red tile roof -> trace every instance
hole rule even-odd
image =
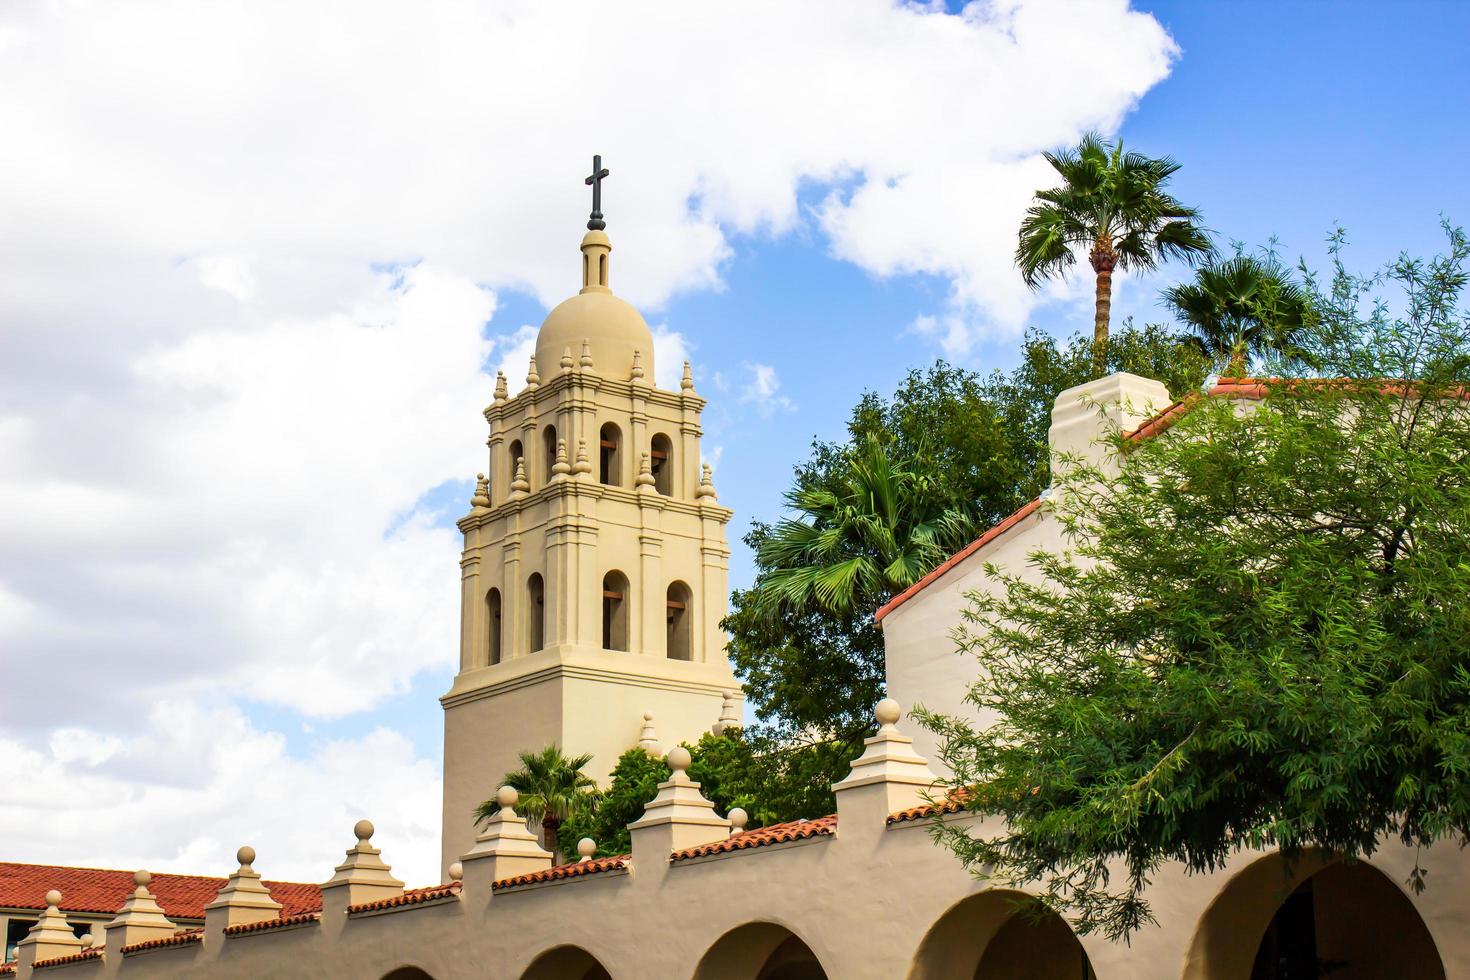
[[[317,922],[321,919],[319,911],[297,915],[285,916],[280,918],[235,925],[226,927],[223,931],[226,936],[234,936]]]
[[[40,969],[77,963],[102,957],[103,949],[90,949],[79,953],[72,954],[36,961],[33,965],[33,969]]]
[[[10,976],[15,974],[15,966],[12,962],[7,964],[0,964],[0,976]]]
[[[941,813],[955,813],[964,809],[970,797],[969,789],[959,788],[950,792],[944,800],[932,802],[897,811],[888,815],[885,822],[889,825],[928,818]]]
[[[0,862],[0,908],[45,909],[45,893],[54,887],[63,893],[63,911],[111,914],[117,912],[134,888],[132,871],[126,871]],[[149,890],[171,919],[203,919],[205,905],[211,902],[226,882],[224,878],[154,873]],[[321,909],[319,885],[266,881],[272,897],[283,906],[282,914],[292,915]]]
[[[837,815],[833,814],[811,820],[801,820],[767,826],[734,834],[723,840],[674,852],[669,859],[674,862],[720,853],[731,852],[820,836],[834,835],[837,827]]]
[[[1144,441],[1170,428],[1203,397],[1224,397],[1250,399],[1264,399],[1268,385],[1276,383],[1281,379],[1221,378],[1206,391],[1192,393],[1172,404],[1124,436],[1132,441]],[[1027,503],[959,551],[907,589],[892,598],[875,612],[875,621],[879,623],[894,610],[928,587],[967,558],[1014,527],[1037,509],[1042,501],[1039,497]]]
[[[492,882],[492,890],[502,890],[532,884],[590,875],[610,871],[626,869],[631,862],[631,855],[626,855],[598,858],[552,867],[545,870]]]
[[[171,946],[184,945],[201,941],[203,937],[203,928],[197,928],[176,932],[174,936],[145,941],[124,946],[120,949],[124,954]]]
[[[445,885],[427,887],[407,890],[401,895],[375,901],[348,906],[347,912],[352,913],[411,906],[442,898],[458,895],[461,889],[461,882],[452,882]]]

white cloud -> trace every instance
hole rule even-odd
[[[427,491],[482,468],[489,365],[504,363],[513,389],[522,385],[531,332],[496,322],[504,343],[482,339],[500,287],[528,288],[549,305],[575,289],[587,154],[600,149],[613,172],[606,193],[618,293],[652,311],[678,290],[718,288],[731,236],[820,228],[834,253],[876,275],[930,272],[951,282],[946,342],[1015,328],[1032,302],[1009,267],[1016,216],[1041,176],[1036,151],[1110,125],[1167,72],[1175,48],[1156,22],[1115,1],[973,3],[960,15],[884,0],[778,0],[670,8],[660,3],[447,0],[413,7],[373,0],[342,7],[275,0],[185,4],[20,1],[0,7],[0,174],[5,216],[0,227],[0,630],[8,697],[0,732],[28,768],[3,780],[53,795],[46,818],[0,803],[0,828],[16,855],[90,861],[160,853],[167,838],[202,861],[210,820],[237,820],[211,836],[228,854],[238,839],[280,832],[305,809],[354,792],[348,758],[386,755],[399,785],[427,781],[409,749],[384,735],[293,761],[271,735],[225,713],[190,722],[201,741],[239,740],[239,752],[190,756],[208,788],[196,796],[149,790],[134,739],[175,751],[147,706],[255,698],[324,718],[372,708],[426,669],[447,674],[456,655],[458,538],[420,504]],[[712,375],[765,412],[791,408],[770,365],[748,364],[749,381]],[[688,340],[665,326],[655,330],[660,385],[675,383]],[[121,831],[109,842],[95,837],[97,799],[119,795]],[[800,211],[797,189],[814,182],[838,187],[811,215]],[[281,789],[254,795],[242,775],[277,765]]]
[[[739,399],[740,403],[753,405],[762,417],[768,418],[778,411],[784,412],[795,411],[796,404],[788,397],[779,393],[781,383],[775,367],[767,364],[746,362],[741,365],[749,373],[749,381],[742,387]]]

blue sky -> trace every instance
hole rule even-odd
[[[276,874],[308,874],[357,816],[369,810],[411,868],[433,868],[437,822],[419,802],[436,795],[444,692],[455,653],[458,542],[451,522],[466,510],[494,368],[512,362],[550,305],[574,291],[590,154],[603,153],[614,287],[693,359],[721,501],[734,509],[732,585],[750,583],[743,530],[780,512],[782,492],[813,439],[840,438],[850,406],[946,353],[977,371],[1012,367],[1025,325],[1064,337],[1091,324],[1087,281],[1041,298],[1024,295],[1007,260],[1017,209],[1040,175],[1034,152],[1092,127],[1183,164],[1173,186],[1219,236],[1321,263],[1326,233],[1345,225],[1356,269],[1439,247],[1438,215],[1469,223],[1470,3],[1206,2],[984,5],[936,12],[866,0],[689,8],[697,23],[672,25],[656,5],[504,6],[445,0],[414,20],[364,0],[352,35],[296,4],[245,4],[235,20],[199,6],[154,19],[121,8],[21,4],[0,13],[0,115],[17,133],[0,236],[0,455],[0,505],[15,518],[0,530],[0,642],[12,680],[0,718],[0,781],[27,789],[0,806],[0,829],[30,858],[207,870],[249,833]],[[1114,316],[1158,319],[1157,290],[1183,270],[1118,284]],[[77,851],[101,798],[120,839]],[[285,810],[304,813],[294,831],[260,829]],[[949,328],[948,339],[914,328],[926,317]],[[264,46],[272,73],[249,71]],[[57,698],[55,664],[72,687]]]

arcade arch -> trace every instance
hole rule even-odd
[[[582,948],[574,946],[561,946],[548,951],[537,957],[521,976],[521,980],[611,980],[610,974],[594,956]]]
[[[803,940],[786,927],[770,922],[756,922],[737,927],[720,938],[702,957],[694,975],[694,980],[828,980],[828,975],[815,954]]]
[[[1029,898],[1022,892],[994,889],[971,896],[951,907],[930,929],[921,942],[907,980],[1097,980],[1085,951],[1067,923],[1058,914],[1047,911],[1038,916],[1035,910],[1024,908]]]

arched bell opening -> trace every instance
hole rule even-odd
[[[611,975],[594,956],[582,948],[574,946],[560,946],[539,955],[521,975],[521,980],[611,980]]]
[[[621,432],[615,424],[608,422],[601,427],[599,437],[599,480],[603,485],[622,486],[621,464]]]
[[[1311,849],[1290,864],[1279,854],[1265,855],[1228,880],[1197,923],[1181,980],[1204,980],[1225,975],[1258,980],[1293,980],[1297,977],[1365,978],[1372,977],[1413,977],[1417,980],[1444,980],[1446,973],[1433,938],[1402,886],[1366,861],[1348,863],[1332,859]]]
[[[627,577],[615,569],[605,575],[603,582],[602,607],[602,648],[608,650],[625,651],[629,650],[629,629],[628,620],[629,598],[629,585]]]
[[[558,437],[555,425],[546,425],[542,431],[543,453],[543,466],[541,480],[548,484],[553,476],[553,470],[556,461]]]
[[[692,592],[686,584],[676,580],[668,586],[666,597],[667,631],[666,644],[666,656],[670,659],[687,661],[692,659]]]
[[[655,490],[663,496],[672,496],[674,492],[673,480],[674,472],[672,442],[667,435],[660,433],[653,436],[650,447],[650,461]]]
[[[737,927],[720,938],[702,957],[694,975],[694,980],[828,980],[829,975],[810,946],[788,928],[772,922],[756,922]]]
[[[545,592],[544,581],[540,573],[534,573],[528,578],[527,591],[527,628],[528,652],[540,651],[545,646]]]
[[[1097,980],[1086,952],[1067,923],[1056,913],[1038,908],[1032,899],[1020,892],[996,889],[976,894],[957,903],[935,922],[921,942],[908,976],[912,980]]]
[[[486,665],[500,664],[502,657],[502,598],[499,588],[490,588],[485,597],[486,611]]]

